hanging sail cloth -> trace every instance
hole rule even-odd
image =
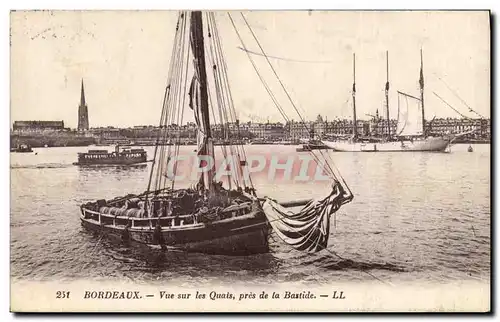
[[[196,72],[193,76],[189,91],[189,106],[193,111],[195,121],[197,129],[197,155],[199,159],[199,164],[200,168],[206,167],[207,160],[203,160],[201,156],[211,156],[209,148],[212,146],[210,141],[206,134],[206,131],[203,123],[200,119],[201,112],[200,111],[200,84]],[[199,178],[199,182],[200,186],[205,186],[205,182],[209,182],[210,178],[205,178],[209,171],[205,171]]]
[[[203,124],[200,120],[200,84],[196,72],[195,73],[192,79],[189,92],[189,106],[193,111],[195,121],[197,129],[197,145],[198,155],[200,155],[200,151],[202,151],[204,147],[206,140],[206,133],[204,129]]]
[[[336,180],[332,187],[332,192],[325,199],[309,202],[299,213],[293,213],[271,199],[266,199],[262,208],[267,218],[275,233],[285,242],[300,251],[315,252],[325,249],[328,245],[330,226],[330,216],[337,211],[343,205],[351,201],[353,197],[351,193],[345,191],[344,187]]]

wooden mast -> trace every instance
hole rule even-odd
[[[355,53],[353,53],[353,87],[352,91],[353,103],[353,139],[356,141],[358,137],[357,126],[356,104],[356,83],[355,62],[356,58],[355,57]]]
[[[388,51],[386,51],[386,75],[385,94],[386,105],[387,125],[387,137],[389,138],[391,137],[390,124],[389,104],[389,87],[390,89],[389,80],[389,68],[388,55]]]
[[[423,135],[426,136],[425,117],[424,97],[424,85],[423,66],[423,56],[422,49],[421,47],[420,54],[421,58],[420,77],[419,81],[420,89],[420,96],[422,111],[422,125]]]
[[[193,11],[191,14],[191,42],[193,53],[195,60],[195,67],[197,71],[199,84],[200,84],[200,102],[201,122],[203,126],[204,134],[205,138],[204,139],[202,151],[198,154],[206,156],[213,161],[212,168],[211,169],[203,173],[207,175],[204,182],[205,188],[211,190],[213,186],[213,168],[215,163],[214,156],[213,145],[210,126],[209,107],[208,99],[207,80],[205,57],[204,37],[203,30],[202,11]]]

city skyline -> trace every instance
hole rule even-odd
[[[351,97],[352,79],[352,53],[356,52],[357,113],[359,119],[370,119],[364,114],[374,114],[377,108],[384,116],[385,52],[389,50],[391,92],[390,97],[391,120],[397,111],[397,90],[417,94],[420,63],[419,50],[423,48],[426,91],[426,118],[460,116],[434,95],[434,91],[467,117],[476,118],[454,93],[484,117],[490,118],[489,16],[483,12],[414,12],[374,14],[369,12],[248,12],[244,13],[269,56],[275,56],[287,59],[270,59],[305,119],[314,120],[319,113],[328,119],[352,119]],[[85,83],[86,100],[91,127],[110,126],[123,127],[158,124],[177,13],[168,11],[120,12],[63,12],[57,11],[11,13],[11,72],[12,88],[23,88],[11,94],[11,120],[64,120],[69,127],[76,128],[81,78]],[[244,52],[239,49],[240,44],[224,13],[217,12],[228,65],[232,92],[240,121],[284,122],[262,87]],[[270,84],[291,119],[300,120],[277,85]],[[253,55],[266,81],[272,80],[263,58]],[[123,25],[119,29],[105,21],[109,14],[122,16]],[[304,15],[311,15],[300,28],[294,26],[293,20]],[[250,42],[251,38],[245,35],[249,50],[258,51],[258,47]],[[276,34],[285,35],[281,42],[275,42]],[[125,112],[131,116],[117,119],[116,115]],[[239,30],[244,30],[242,22],[236,21]],[[394,30],[394,25],[399,23],[401,30]],[[36,30],[28,27],[37,25]]]

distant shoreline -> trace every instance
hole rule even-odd
[[[31,145],[32,148],[40,148],[63,147],[109,147],[117,145],[112,143],[111,143],[106,145],[84,144],[58,145],[38,145],[40,144],[35,145]],[[483,145],[490,144],[492,143],[489,141],[474,141],[466,140],[468,141],[453,142],[452,146],[453,145],[462,144]],[[266,144],[251,145],[254,146],[291,146],[293,145],[287,144],[277,144],[270,143]],[[126,144],[125,146],[135,146],[150,147],[154,147],[154,144]],[[182,146],[196,146],[196,144],[187,144]],[[299,146],[303,144],[297,144],[293,146]],[[168,145],[163,145],[166,146]]]

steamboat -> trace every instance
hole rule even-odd
[[[72,164],[82,166],[97,165],[134,165],[145,164],[147,161],[147,152],[143,149],[137,149],[121,148],[119,145],[115,146],[115,151],[109,153],[108,150],[90,150],[85,153],[78,153],[78,162]]]

